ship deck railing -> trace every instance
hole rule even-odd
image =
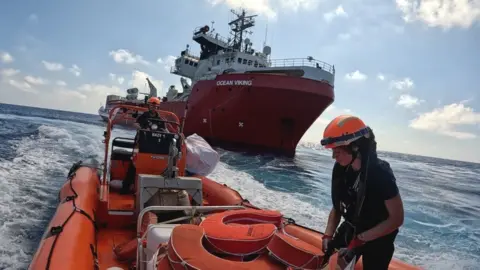
[[[262,66],[244,65],[235,63],[234,66],[223,66],[222,69],[227,69],[232,68],[238,72],[243,72],[249,70],[259,70],[272,68],[276,68],[307,67],[311,67],[320,69],[328,72],[335,75],[335,66],[322,61],[317,60],[310,58],[287,58],[285,59],[272,59],[267,61],[266,66]],[[175,65],[170,68],[170,72],[173,74],[181,74],[181,70]],[[208,76],[209,78],[210,74],[204,76]],[[203,76],[200,78],[205,78]]]
[[[196,33],[203,27],[197,27],[193,32],[194,37],[199,36],[203,34],[203,35],[211,37],[211,38],[216,40],[222,42],[228,46],[230,43],[230,41],[226,38],[215,32],[210,31],[205,33],[206,32]]]
[[[331,65],[325,62],[309,58],[287,58],[285,59],[273,59],[268,61],[268,63],[267,67],[284,67],[305,66],[314,67],[322,69],[329,72],[333,74],[335,74],[335,69],[334,65]]]

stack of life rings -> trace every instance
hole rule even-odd
[[[313,245],[288,233],[285,227],[283,215],[279,211],[251,209],[244,210],[231,210],[210,215],[198,225],[185,224],[177,225],[173,230],[169,242],[161,245],[158,252],[157,269],[172,269],[176,270],[195,269],[224,269],[228,270],[247,269],[319,269],[323,260],[323,253],[320,247],[321,243]]]

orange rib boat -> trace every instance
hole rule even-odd
[[[133,119],[133,115],[146,110],[146,108],[126,105],[119,105],[110,111],[109,120],[105,134],[105,160],[102,168],[88,164],[76,163],[69,172],[67,180],[60,191],[58,208],[49,224],[29,267],[33,270],[48,269],[57,270],[124,269],[157,270],[172,269],[232,269],[335,269],[336,253],[326,262],[321,248],[323,234],[297,224],[277,211],[257,208],[246,200],[235,190],[202,176],[186,176],[186,150],[181,123],[174,113],[158,110],[167,129],[138,129],[135,139],[121,138],[111,138],[112,126],[126,119],[118,119],[115,114],[121,111],[124,116]],[[131,161],[136,169],[133,194],[122,194],[112,183],[125,177]],[[390,263],[390,269],[418,269],[395,259]],[[354,269],[363,269],[359,261]]]

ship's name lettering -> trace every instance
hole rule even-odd
[[[217,81],[216,85],[219,86],[232,85],[247,86],[251,86],[252,84],[252,80],[220,80],[222,81]]]

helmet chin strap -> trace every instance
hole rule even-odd
[[[354,162],[358,156],[358,147],[357,147],[350,145],[349,144],[350,151],[351,149],[352,157],[352,158],[350,162],[347,166],[347,167],[351,167],[351,166]]]

